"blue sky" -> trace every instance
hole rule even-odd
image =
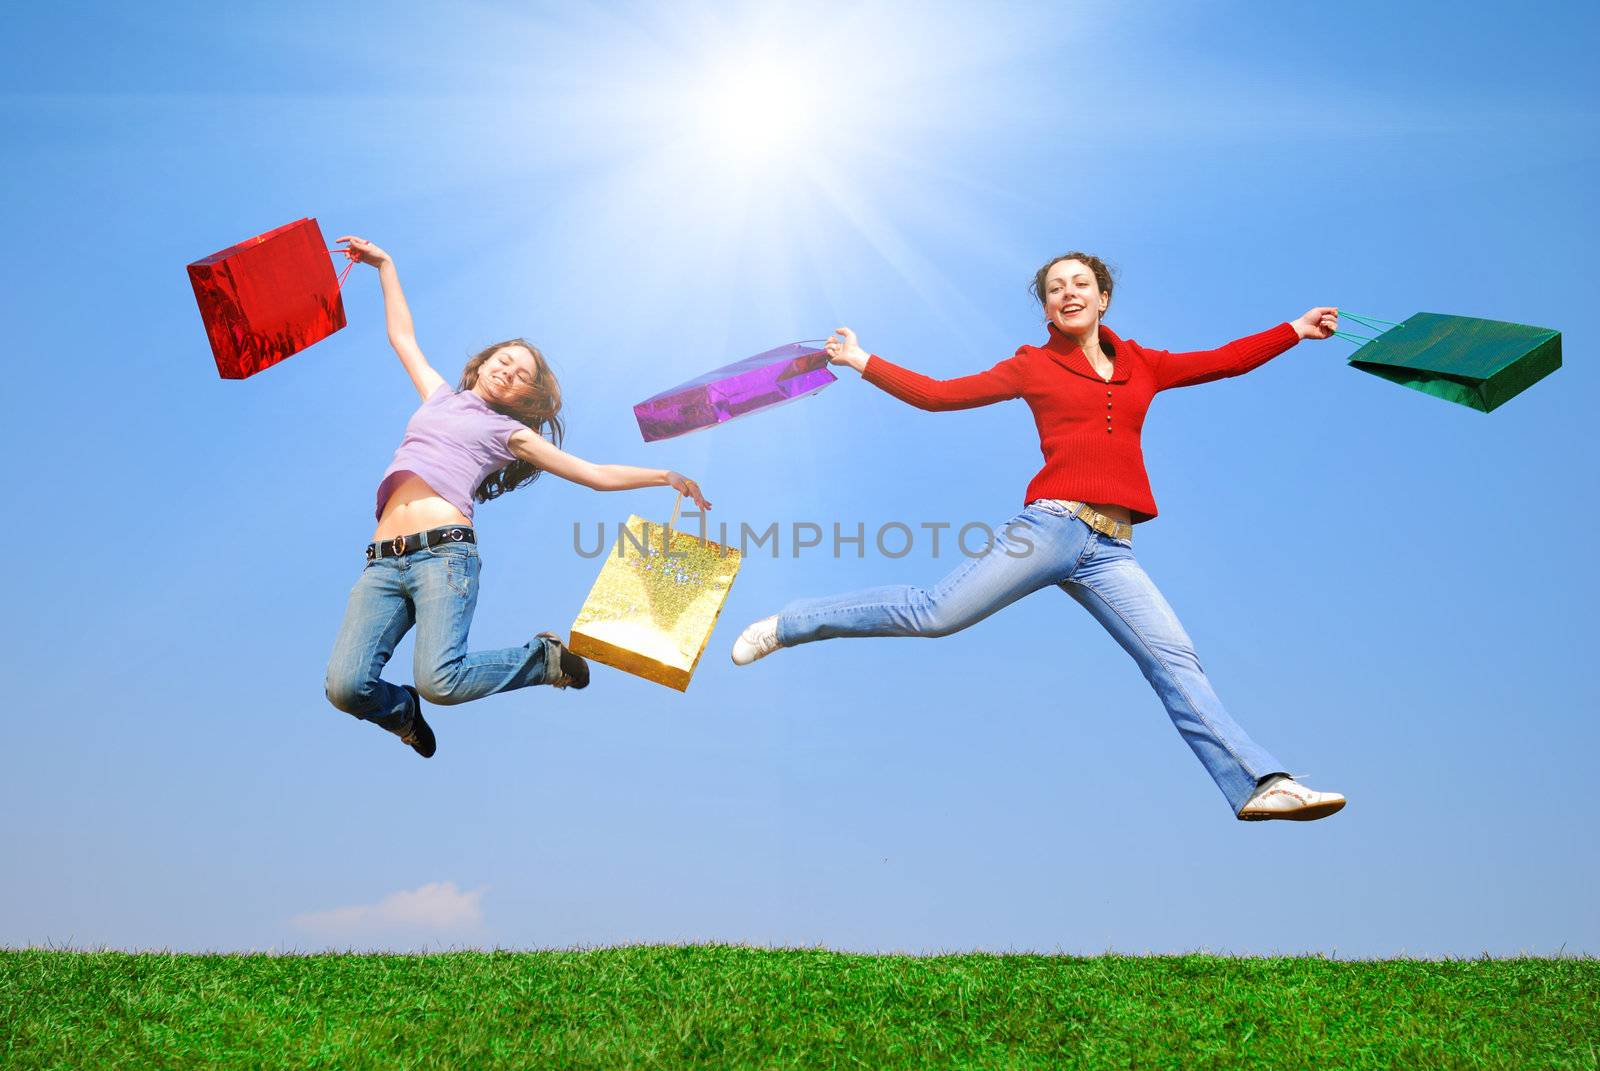
[[[0,188],[10,209],[0,279],[17,383],[1,402],[11,541],[28,551],[7,578],[0,943],[204,949],[583,945],[708,940],[869,950],[1314,951],[1353,956],[1600,952],[1592,807],[1600,698],[1594,675],[1594,326],[1596,15],[1576,5],[1277,5],[748,6],[274,5],[220,15],[214,5],[59,5],[0,14]],[[1428,309],[1560,328],[1566,367],[1492,415],[1471,412],[1348,370],[1345,343],[1304,344],[1249,376],[1161,396],[1143,442],[1160,514],[1135,540],[1237,720],[1314,785],[1347,793],[1347,811],[1315,825],[1235,823],[1132,663],[1066,595],[1046,590],[955,638],[814,644],[735,671],[725,656],[738,627],[797,596],[940,578],[951,556],[748,558],[686,695],[602,669],[586,693],[529,690],[435,713],[440,752],[430,763],[324,702],[321,671],[371,528],[371,495],[416,398],[384,340],[376,278],[358,271],[346,286],[347,330],[243,383],[217,379],[183,265],[301,215],[380,242],[397,257],[425,350],[448,379],[479,345],[521,333],[549,353],[566,389],[570,449],[592,459],[676,468],[699,478],[729,524],[1005,521],[1037,466],[1036,434],[1021,402],[943,416],[916,412],[846,374],[815,398],[680,441],[643,445],[630,405],[711,366],[850,323],[868,348],[937,376],[983,369],[1044,332],[1025,286],[1039,262],[1070,247],[1100,252],[1120,270],[1109,326],[1150,346],[1200,349],[1331,303],[1394,320]],[[572,526],[671,508],[665,491],[602,495],[548,479],[479,510],[484,569],[474,643],[497,647],[570,625],[598,568],[572,551]],[[409,679],[409,643],[389,675]]]

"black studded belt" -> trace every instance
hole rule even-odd
[[[404,556],[424,548],[453,543],[476,543],[474,530],[467,526],[448,526],[374,542],[368,545],[365,552],[368,562],[381,558]]]

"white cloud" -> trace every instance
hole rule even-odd
[[[339,907],[296,915],[289,923],[296,928],[324,936],[348,938],[381,935],[405,936],[468,935],[482,929],[484,919],[480,900],[484,890],[463,892],[452,882],[439,882],[390,894],[374,904]]]

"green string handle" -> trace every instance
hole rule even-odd
[[[1393,322],[1350,312],[1340,309],[1338,313],[1340,317],[1348,319],[1363,327],[1380,335],[1401,325]],[[1373,337],[1368,337],[1344,331],[1335,331],[1333,336],[1360,346],[1377,340]]]
[[[1338,311],[1340,316],[1353,320],[1360,326],[1382,333],[1383,330],[1397,327],[1401,324],[1361,314],[1357,314],[1340,309]]]

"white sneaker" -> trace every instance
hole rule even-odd
[[[740,666],[747,665],[771,653],[779,647],[777,632],[777,616],[773,615],[758,621],[745,628],[733,645],[731,655],[733,663]]]
[[[1312,791],[1284,774],[1270,777],[1259,786],[1237,814],[1238,819],[1248,821],[1279,819],[1301,821],[1310,821],[1330,816],[1344,807],[1347,801],[1342,794]]]

